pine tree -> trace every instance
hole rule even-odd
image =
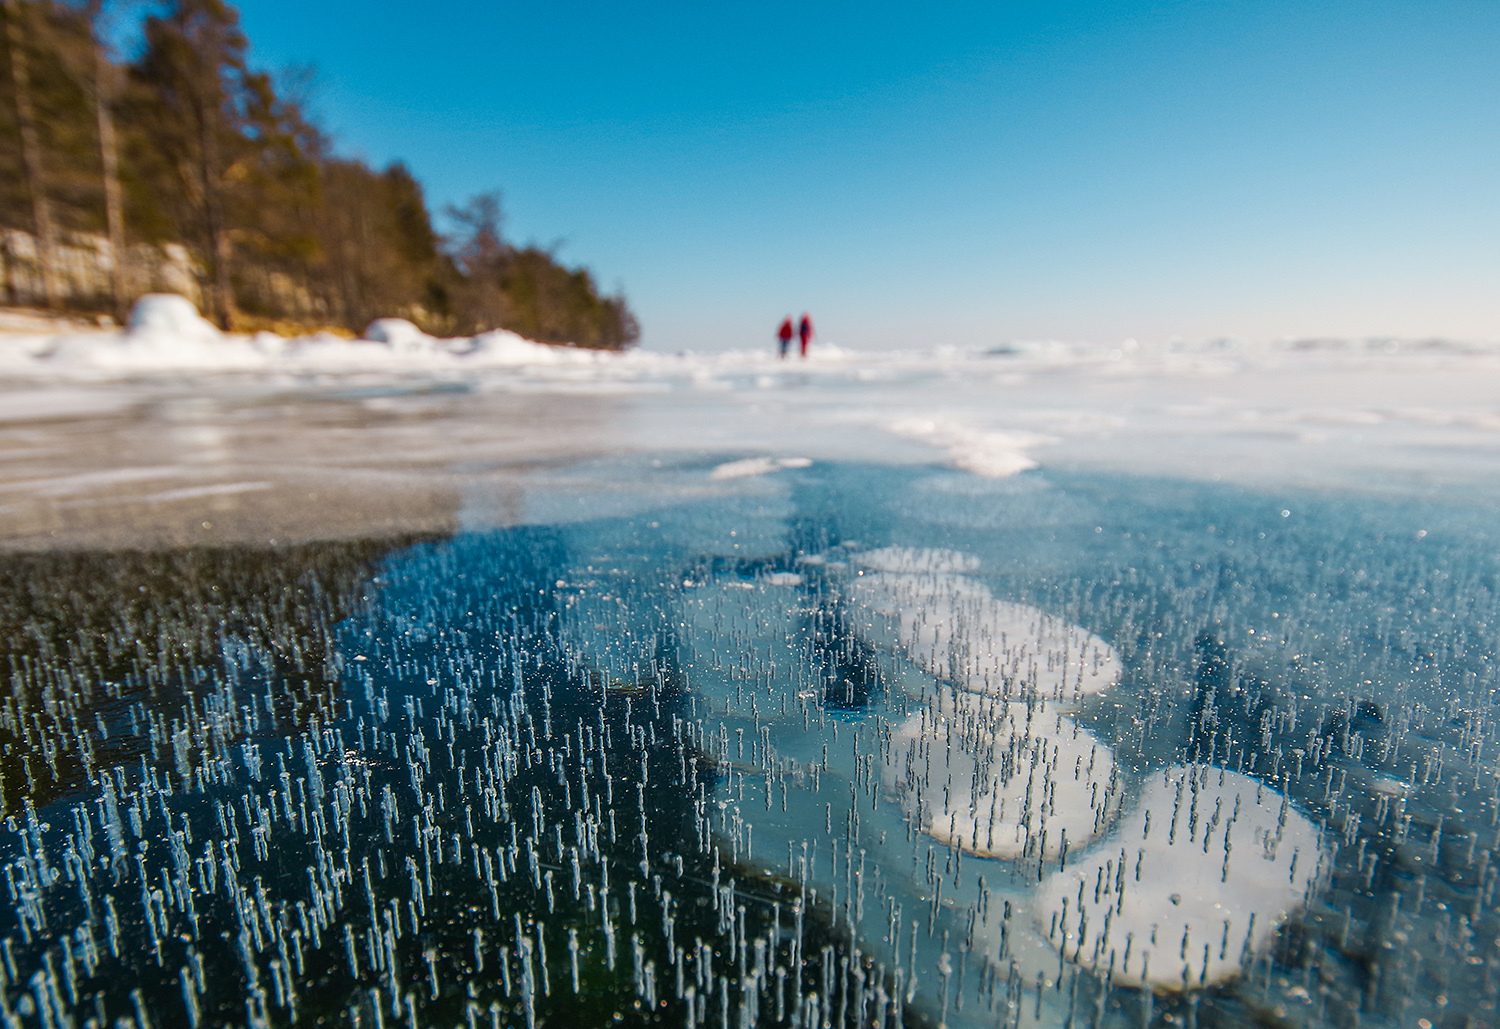
[[[101,184],[104,200],[106,226],[111,255],[111,299],[115,317],[123,317],[127,303],[125,277],[126,250],[123,201],[119,170],[119,150],[113,108],[119,89],[120,70],[110,58],[103,37],[103,0],[88,0],[86,8],[92,46],[91,96],[95,110],[101,169]]]
[[[420,184],[401,163],[377,172],[362,162],[338,157],[291,92],[246,64],[247,43],[234,9],[222,0],[170,0],[144,21],[144,52],[128,66],[114,61],[105,44],[106,0],[0,0],[0,227],[18,230],[35,240],[43,296],[49,304],[122,313],[129,302],[127,276],[137,282],[160,270],[143,246],[127,252],[126,242],[182,244],[200,270],[202,305],[224,327],[364,326],[375,317],[396,315],[441,335],[506,327],[536,339],[592,347],[628,347],[640,334],[623,296],[602,296],[588,270],[562,266],[553,252],[506,241],[499,194],[485,194],[448,213],[460,230],[446,241],[435,232]],[[113,260],[110,277],[90,250]],[[22,281],[17,295],[33,295],[36,285]]]
[[[4,33],[24,175],[30,199],[34,233],[38,246],[44,292],[48,306],[58,306],[60,293],[56,279],[58,236],[50,197],[34,103],[27,35],[35,33],[36,13],[16,0],[0,0],[0,10],[4,19]]]
[[[220,0],[175,0],[166,13],[145,20],[146,52],[132,71],[145,90],[141,114],[154,148],[174,173],[181,191],[176,220],[178,227],[197,240],[201,255],[209,264],[211,313],[224,328],[232,327],[236,308],[233,289],[234,239],[228,217],[233,192],[246,175],[244,126],[251,87],[245,63],[246,39],[239,27],[236,11]]]

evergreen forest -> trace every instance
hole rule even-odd
[[[324,328],[357,332],[378,316],[404,316],[435,335],[467,335],[501,327],[542,342],[615,349],[635,344],[640,330],[623,296],[604,294],[587,269],[565,267],[549,249],[514,245],[503,236],[499,195],[484,194],[449,212],[456,230],[445,237],[436,230],[420,184],[400,162],[381,169],[338,154],[289,89],[247,62],[248,43],[235,9],[221,0],[172,0],[152,7],[143,22],[139,51],[122,59],[109,46],[104,0],[0,0],[0,303],[119,318],[142,292],[182,291],[223,329],[297,331]]]

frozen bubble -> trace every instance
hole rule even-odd
[[[764,580],[767,584],[775,586],[788,586],[793,587],[801,585],[804,581],[804,577],[796,573],[782,571],[769,573],[764,576]]]
[[[1134,808],[1088,858],[1050,876],[1041,889],[1036,905],[1044,930],[1067,959],[1111,975],[1118,982],[1164,988],[1190,988],[1231,979],[1270,938],[1283,918],[1301,906],[1321,860],[1318,828],[1278,791],[1249,776],[1213,766],[1174,766],[1149,777]]]
[[[917,812],[923,830],[945,844],[979,855],[1001,858],[1059,857],[1064,849],[1080,847],[1107,825],[1117,805],[1113,753],[1095,736],[1049,704],[1007,704],[975,695],[940,693],[937,705],[913,714],[893,730],[885,774],[886,783],[897,790],[908,810]]]

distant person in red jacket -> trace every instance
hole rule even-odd
[[[778,330],[777,335],[779,343],[779,355],[783,360],[787,355],[789,346],[794,334],[793,322],[790,316],[784,319]]]
[[[800,343],[800,354],[804,359],[807,355],[809,343],[814,331],[812,323],[808,314],[804,313],[800,321],[798,331]]]

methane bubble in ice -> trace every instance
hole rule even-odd
[[[888,621],[890,634],[918,666],[966,691],[1013,699],[1025,696],[1064,701],[1099,692],[1120,681],[1120,658],[1108,643],[1084,629],[1031,606],[996,600],[985,585],[969,577],[944,571],[916,574],[881,572],[856,576],[850,588],[853,601]],[[952,566],[951,551],[926,551],[928,567]],[[906,567],[918,566],[918,558],[908,556]]]
[[[1246,775],[1213,766],[1174,766],[1150,776],[1130,814],[1088,857],[1048,877],[1036,905],[1045,930],[1065,958],[1123,983],[1182,989],[1218,983],[1236,976],[1272,937],[1282,919],[1303,905],[1322,859],[1318,830],[1283,794]]]
[[[940,690],[937,702],[912,714],[892,731],[885,777],[926,832],[944,844],[974,854],[1005,859],[1058,856],[1089,841],[1107,825],[1118,801],[1119,784],[1112,752],[1092,734],[1049,704],[1009,704],[970,694],[946,695]]]

